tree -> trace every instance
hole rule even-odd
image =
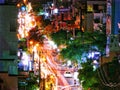
[[[116,90],[119,88],[120,88],[120,63],[119,63],[117,58],[115,57],[114,57],[112,62],[109,62],[104,64],[98,68],[97,69],[96,71],[93,71],[93,67],[92,63],[91,65],[92,61],[88,60],[88,62],[82,64],[82,69],[79,70],[79,77],[80,81],[82,81],[83,88],[86,90],[88,90],[88,88],[91,88],[93,90],[113,90],[113,88]]]
[[[92,63],[91,65],[92,61],[89,61],[83,64],[82,65],[82,69],[79,70],[79,76],[78,76],[81,82],[82,82],[82,87],[83,85],[84,90],[88,90],[89,87],[91,90],[97,90],[99,87],[99,81],[97,73],[97,71],[93,71],[93,67]]]
[[[102,85],[105,86],[110,89],[111,88],[115,88],[113,89],[117,88],[115,89],[120,88],[120,64],[118,58],[114,57],[112,61],[104,64],[100,67],[98,69],[98,74]]]
[[[106,35],[102,32],[101,31],[87,32],[88,31],[84,32],[84,33],[78,30],[76,30],[76,37],[72,37],[72,35],[70,31],[68,32],[64,30],[61,30],[55,33],[52,33],[51,36],[52,40],[59,46],[63,44],[64,46],[65,44],[66,48],[63,48],[60,53],[62,56],[63,57],[66,59],[72,60],[76,60],[80,59],[81,55],[85,52],[88,52],[89,51],[91,46],[95,46],[98,47],[101,52],[103,52],[106,45]]]

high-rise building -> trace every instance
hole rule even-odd
[[[17,75],[17,68],[16,64],[17,56],[17,38],[16,34],[17,24],[17,11],[18,11],[15,5],[9,5],[4,3],[4,0],[0,2],[0,78],[3,82],[2,81],[2,85],[6,86],[5,88],[0,88],[0,90],[6,90],[13,89],[18,90],[14,88],[18,87],[17,86],[17,77],[15,76],[16,77],[11,77],[11,75]],[[14,82],[12,83],[10,85],[10,82]],[[2,87],[1,84],[0,85]]]

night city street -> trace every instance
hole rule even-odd
[[[120,90],[120,13],[120,0],[0,0],[0,90]]]

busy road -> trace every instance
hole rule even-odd
[[[77,77],[78,73],[75,69],[74,65],[71,69],[70,67],[66,65],[67,66],[63,65],[62,61],[61,63],[59,59],[58,61],[57,54],[55,55],[53,55],[54,51],[54,49],[51,49],[52,45],[51,47],[47,41],[46,42],[48,43],[44,44],[44,54],[46,57],[46,63],[49,67],[50,72],[54,75],[56,80],[54,81],[56,81],[55,84],[55,88],[52,90],[56,90],[54,89],[59,90],[82,90],[81,87],[81,86]]]

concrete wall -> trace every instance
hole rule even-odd
[[[16,36],[17,32],[16,34],[17,26],[17,15],[18,11],[15,5],[0,5],[0,61],[8,60],[5,65],[9,64],[7,63],[10,62],[14,63],[15,58],[16,60],[17,54],[17,34]],[[10,76],[8,75],[8,71],[6,71],[2,68],[3,66],[4,65],[0,63],[0,68],[2,69],[0,73],[0,79],[4,80],[3,81],[2,86],[3,84],[3,89],[1,90],[19,90],[17,89],[18,85],[17,81],[17,76]],[[9,61],[10,60],[12,61]],[[6,73],[3,73],[4,72]]]
[[[0,5],[0,59],[3,58],[10,58],[11,56],[15,56],[16,55],[17,45],[17,38],[16,34],[17,26],[17,14],[18,12],[16,6],[12,5]],[[5,57],[2,55],[6,55]],[[6,57],[7,55],[8,57]]]

